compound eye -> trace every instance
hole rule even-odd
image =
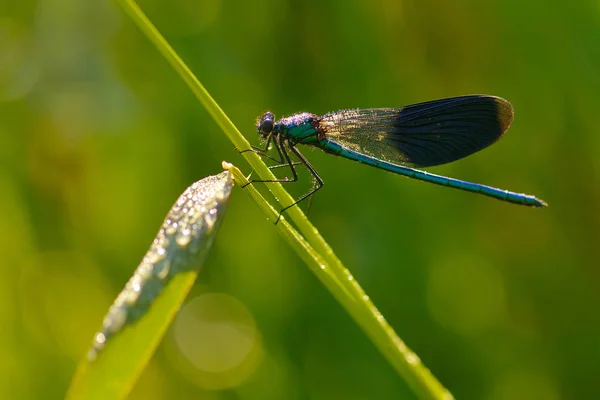
[[[270,134],[273,128],[273,121],[271,120],[264,120],[266,121],[262,121],[260,128],[260,132],[264,134]]]
[[[260,119],[258,125],[257,124],[257,129],[260,134],[264,136],[268,135],[272,132],[274,125],[274,115],[270,112],[266,112]]]

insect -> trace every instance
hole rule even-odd
[[[258,119],[256,127],[261,138],[266,141],[264,148],[254,147],[250,150],[274,160],[279,164],[270,168],[289,166],[293,177],[268,181],[256,180],[251,182],[293,182],[298,180],[296,166],[303,164],[316,180],[313,188],[290,205],[282,209],[281,213],[312,195],[322,187],[324,182],[315,169],[296,147],[302,145],[318,147],[325,152],[394,173],[434,184],[485,195],[507,202],[534,207],[543,207],[547,205],[544,201],[531,195],[517,193],[484,185],[433,174],[416,169],[450,163],[474,153],[492,144],[506,132],[513,120],[513,107],[506,99],[487,95],[469,95],[430,101],[398,108],[379,108],[344,110],[319,116],[309,113],[298,113],[276,121],[272,112],[266,112]],[[280,158],[271,157],[267,153],[272,143]],[[298,162],[292,162],[290,152],[297,158]]]

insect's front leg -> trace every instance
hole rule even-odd
[[[292,162],[285,148],[284,139],[278,137],[279,141],[276,139],[273,140],[273,144],[279,154],[280,160],[270,157],[268,157],[280,164],[272,167],[274,168],[289,167],[292,173],[293,177],[291,180],[287,178],[283,179],[265,180],[253,180],[249,181],[246,185],[242,186],[242,188],[252,183],[267,183],[278,182],[282,183],[287,182],[294,182],[298,180],[297,174],[294,166],[299,164]]]
[[[280,159],[277,159],[268,154],[269,149],[271,142],[276,143],[273,139],[273,135],[269,135],[266,143],[264,149],[257,146],[251,145],[251,149],[247,149],[240,151],[239,150],[240,154],[247,152],[252,152],[257,154],[262,157],[265,157],[279,164],[283,164],[284,162],[283,158],[278,150]]]

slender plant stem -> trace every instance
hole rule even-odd
[[[299,207],[295,206],[286,211],[289,217],[302,234],[298,233],[283,217],[277,226],[278,230],[333,294],[371,339],[396,370],[422,399],[451,399],[452,395],[448,392],[395,333],[350,273],[343,265],[317,230],[309,221]],[[202,85],[140,9],[135,2],[128,0],[117,0],[125,11],[179,74],[238,150],[250,149],[250,145]],[[243,155],[262,180],[276,179],[273,174],[257,155],[252,152],[244,152]],[[275,222],[277,213],[251,184],[247,190],[270,220]],[[277,200],[283,205],[292,204],[294,199],[278,182],[267,185]],[[242,185],[247,181],[238,169],[231,167],[236,182]]]
[[[277,226],[278,230],[289,244],[307,264],[312,271],[349,313],[392,365],[422,399],[453,399],[452,394],[444,388],[423,364],[418,356],[408,348],[404,342],[400,339],[360,286],[347,269],[339,265],[330,263],[330,259],[325,258],[319,253],[286,221],[281,221]],[[276,218],[278,213],[251,184],[246,191],[257,203],[263,212],[270,218]],[[238,185],[244,186],[248,182],[239,169],[232,165],[224,162],[224,168],[232,172],[234,180]]]

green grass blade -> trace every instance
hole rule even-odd
[[[409,350],[370,301],[367,296],[316,229],[308,220],[299,207],[294,206],[285,213],[303,235],[298,234],[285,220],[285,215],[281,220],[279,229],[289,243],[297,242],[296,250],[304,260],[313,259],[312,253],[317,257],[317,264],[327,266],[327,272],[340,288],[334,294],[397,371],[422,399],[452,399],[451,395],[422,364],[417,356]],[[250,149],[249,144],[210,95],[135,3],[130,0],[118,0],[124,10],[179,74],[236,147],[240,150]],[[244,157],[263,180],[268,180],[276,178],[258,156],[251,152],[244,152]],[[278,183],[270,183],[268,188],[283,206],[293,203],[295,199]],[[275,221],[277,213],[266,212],[268,219]],[[268,203],[263,199],[256,202],[264,210]],[[247,186],[250,193],[255,191],[253,187]],[[242,179],[241,173],[237,178]]]
[[[420,359],[396,334],[348,270],[336,263],[331,263],[331,257],[324,257],[312,247],[310,243],[283,219],[276,227],[281,235],[303,260],[317,277],[342,305],[378,348],[390,363],[422,399],[442,399],[449,400],[453,398],[452,394],[443,387],[439,382],[423,364]],[[249,185],[245,190],[256,202],[268,218],[276,218],[278,213],[262,196],[253,186]],[[236,184],[243,186],[249,183],[239,169],[228,163],[224,163],[224,168],[231,171]]]
[[[95,335],[93,346],[86,359],[82,360],[75,375],[67,396],[70,399],[120,399],[126,397],[149,360],[173,318],[179,309],[195,280],[203,260],[211,245],[223,217],[232,187],[231,173],[227,172],[206,178],[191,185],[178,199],[169,212],[158,234],[134,275],[112,305],[100,331]]]
[[[204,87],[176,53],[134,1],[128,0],[118,0],[118,2],[139,28],[155,46],[186,83],[190,89],[238,150],[247,150],[251,148],[248,142]],[[244,157],[263,180],[272,180],[276,178],[264,163],[259,156],[252,152],[244,152]],[[268,184],[269,189],[282,204],[292,204],[295,199],[278,183]],[[303,230],[311,231],[311,226],[303,212],[296,206],[287,211],[288,215],[293,217],[294,223],[304,225]]]

